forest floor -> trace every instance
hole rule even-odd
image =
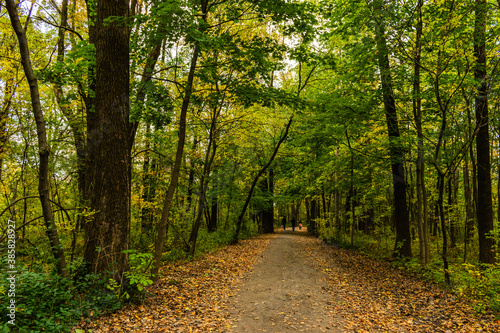
[[[161,282],[148,288],[148,297],[139,304],[130,304],[115,313],[91,320],[83,320],[74,328],[88,332],[318,332],[500,332],[500,321],[492,315],[478,315],[469,306],[438,286],[418,279],[386,263],[371,260],[356,252],[328,245],[307,234],[305,229],[293,232],[288,228],[271,235],[264,235],[242,241],[237,245],[225,247],[198,260],[174,263],[163,267]]]

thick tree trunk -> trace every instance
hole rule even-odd
[[[129,248],[130,218],[131,168],[129,106],[129,39],[128,28],[125,24],[113,23],[105,23],[106,19],[113,16],[128,17],[128,0],[97,0],[95,31],[96,65],[95,110],[86,110],[91,119],[88,123],[86,190],[92,215],[85,223],[85,247],[84,260],[91,273],[113,272],[113,278],[118,281],[122,278],[122,274],[128,267],[128,257],[123,251]]]
[[[12,25],[18,40],[23,68],[29,84],[33,113],[36,123],[39,153],[40,158],[39,167],[39,175],[38,190],[45,223],[46,231],[50,244],[52,253],[57,262],[57,269],[59,274],[63,276],[67,276],[66,263],[63,247],[60,242],[57,227],[54,220],[54,216],[50,201],[50,193],[49,189],[50,185],[49,166],[50,149],[48,144],[44,117],[41,106],[37,79],[33,71],[30,55],[28,43],[25,31],[19,19],[16,3],[12,0],[6,0],[6,5]]]
[[[483,263],[489,263],[491,264],[495,262],[495,254],[494,249],[495,241],[491,234],[494,229],[493,219],[492,194],[490,152],[488,108],[488,97],[486,53],[486,19],[487,11],[486,0],[476,0],[475,13],[474,46],[474,51],[476,59],[475,78],[480,83],[477,89],[477,94],[475,100],[475,105],[477,132],[476,140],[477,158],[477,178],[478,186],[477,217],[479,240],[479,261]]]
[[[392,161],[391,165],[393,181],[396,236],[395,255],[406,257],[411,257],[411,239],[409,217],[406,196],[406,186],[405,173],[403,165],[403,153],[398,141],[400,136],[397,113],[395,103],[392,87],[392,80],[390,70],[389,53],[385,38],[385,27],[382,13],[383,9],[382,0],[375,0],[374,5],[375,22],[376,24],[375,31],[377,46],[377,53],[381,78],[382,91],[390,144],[390,154]]]

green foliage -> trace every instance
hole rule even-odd
[[[477,312],[482,313],[486,311],[493,310],[500,313],[500,267],[497,265],[487,265],[474,262],[472,263],[451,264],[449,270],[452,278],[452,282],[450,291],[454,293],[459,297],[470,303]],[[425,266],[422,266],[417,258],[412,258],[405,261],[395,261],[394,264],[426,280],[439,284],[444,285],[443,273],[442,269],[443,265],[442,259],[435,258]]]
[[[472,301],[474,308],[479,312],[483,312],[488,309],[492,309],[500,312],[500,266],[496,265],[481,265],[466,263],[460,267],[456,267],[452,272],[455,282],[455,289],[458,296],[466,299]]]
[[[198,253],[202,254],[214,251],[223,246],[229,244],[231,240],[232,232],[228,230],[219,230],[215,232],[209,232],[205,229],[201,229],[198,238],[199,245],[197,248]]]
[[[142,293],[144,290],[144,288],[152,284],[153,282],[147,272],[149,267],[151,264],[154,256],[150,253],[139,253],[133,250],[128,250],[124,252],[129,254],[129,263],[130,267],[129,271],[125,272],[125,275],[129,280],[130,285],[137,288],[138,291]]]
[[[96,276],[88,275],[79,280],[76,285],[69,280],[51,273],[41,273],[28,271],[24,269],[19,269],[16,278],[16,309],[15,328],[20,332],[64,332],[68,331],[81,317],[94,316],[107,311],[112,311],[121,307],[121,302],[114,294],[110,293],[104,288],[104,281]],[[0,305],[4,310],[11,301],[7,293],[0,293]],[[0,277],[0,290],[8,290],[7,272],[4,272]],[[6,322],[5,311],[1,322]],[[5,331],[11,325],[4,324]]]

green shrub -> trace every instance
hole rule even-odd
[[[42,330],[46,332],[63,332],[68,330],[82,315],[82,306],[77,306],[67,279],[64,279],[52,274],[23,271],[18,271],[16,278],[16,294],[14,298],[16,302],[15,327],[6,322],[11,319],[3,313],[2,322],[5,323],[3,327],[4,331],[33,332],[38,332]],[[3,293],[0,299],[0,305],[3,310],[8,306],[10,299],[7,293]],[[0,282],[1,286],[0,289],[7,289],[7,275],[3,274]]]
[[[10,319],[3,310],[2,314],[0,332],[67,332],[74,326],[81,317],[95,316],[105,312],[114,311],[122,306],[122,302],[116,293],[106,287],[107,281],[97,276],[88,274],[80,277],[74,282],[50,272],[32,272],[22,268],[18,268],[16,279],[15,302],[16,300],[15,326],[7,323]],[[9,288],[8,274],[5,272],[0,275],[0,307],[4,310],[9,304],[11,299],[7,292]]]
[[[500,267],[497,265],[483,265],[485,266],[464,263],[461,268],[452,271],[453,276],[455,277],[456,291],[459,296],[472,302],[475,308],[479,312],[483,312],[487,309],[492,309],[498,312],[500,311]]]

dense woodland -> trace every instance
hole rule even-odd
[[[313,233],[329,242],[358,249],[403,266],[450,287],[463,297],[480,298],[484,307],[500,308],[500,270],[496,264],[500,210],[500,39],[500,1],[413,0],[401,1],[367,0],[269,0],[130,0],[54,0],[24,1],[0,0],[0,244],[3,268],[8,266],[8,240],[15,238],[19,324],[38,325],[57,331],[80,316],[112,308],[121,301],[141,295],[143,288],[159,278],[162,262],[187,258],[256,234],[274,232],[284,218],[300,220]],[[70,310],[53,316],[37,317],[43,311],[53,314],[54,301],[66,304]],[[0,290],[2,307],[7,304],[8,274],[3,272]],[[15,234],[9,231],[9,221],[15,222]],[[50,301],[39,300],[50,291]]]

